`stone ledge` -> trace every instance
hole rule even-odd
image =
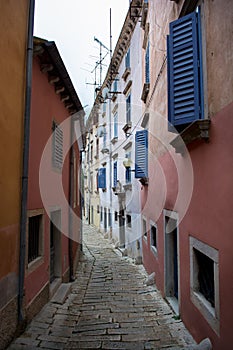
[[[205,140],[207,143],[209,140],[209,135],[210,123],[211,123],[210,119],[205,119],[203,120],[199,120],[195,121],[192,123],[173,139],[170,143],[175,149],[177,154],[178,153],[184,153],[184,144],[187,145],[191,143],[196,140],[201,139]]]

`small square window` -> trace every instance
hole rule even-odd
[[[28,263],[30,263],[42,255],[42,221],[43,215],[36,215],[28,218]]]
[[[219,252],[214,248],[200,241],[193,237],[190,237],[190,277],[191,299],[194,304],[199,310],[210,325],[214,329],[217,334],[219,334],[219,287]]]

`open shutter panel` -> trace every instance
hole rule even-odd
[[[145,82],[148,83],[150,82],[150,71],[149,64],[150,60],[149,62],[150,50],[150,43],[148,42],[146,53],[145,60]]]
[[[98,171],[98,188],[102,188],[105,189],[106,187],[106,168],[100,168]]]
[[[148,131],[146,130],[140,130],[142,131],[137,131],[135,135],[135,178],[141,178],[148,177]]]
[[[192,13],[171,23],[170,24],[170,34],[168,40],[168,85],[169,91],[168,95],[169,99],[169,121],[174,125],[179,125],[189,123],[201,118],[201,111],[200,88],[201,81],[199,69],[200,69],[198,34],[199,17],[196,13]]]
[[[114,162],[114,166],[113,177],[113,186],[116,187],[117,185],[117,162]]]

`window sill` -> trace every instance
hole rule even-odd
[[[128,94],[129,90],[132,85],[132,80],[129,80],[124,90],[123,89],[123,94],[126,95]]]
[[[187,145],[191,143],[196,140],[200,140],[202,139],[208,142],[209,140],[210,119],[206,119],[202,120],[198,120],[193,122],[171,141],[170,143],[175,149],[177,154],[178,153],[184,153],[184,144]],[[181,140],[182,138],[183,142]]]
[[[26,274],[28,275],[34,271],[40,266],[44,263],[44,257],[42,256],[40,256],[38,257],[29,263],[27,267],[27,271]]]
[[[123,130],[125,134],[127,134],[129,130],[130,130],[132,126],[132,122],[127,122],[122,129]]]
[[[131,68],[129,67],[127,67],[124,72],[122,76],[122,77],[124,80],[125,82],[128,76],[129,76],[131,72]]]
[[[145,177],[141,178],[139,180],[143,186],[148,186],[149,182],[149,178]]]
[[[112,102],[115,102],[117,98],[117,94],[114,92],[111,99],[112,99]]]
[[[113,137],[111,141],[112,144],[114,144],[118,141],[118,137]]]
[[[104,148],[100,151],[104,154],[105,153],[109,153],[109,149],[108,148]]]
[[[144,83],[143,89],[142,91],[141,100],[145,103],[146,103],[147,95],[148,97],[150,87],[150,83]]]
[[[128,184],[123,185],[124,190],[127,191],[127,190],[131,191],[132,189],[132,183],[128,183]]]

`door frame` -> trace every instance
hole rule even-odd
[[[179,220],[178,213],[176,212],[164,209],[163,213],[164,223],[164,289],[165,297],[171,306],[174,311],[178,316],[180,307],[180,260],[179,237]],[[174,252],[174,245],[172,236],[170,236],[174,234],[174,231],[176,231],[177,249],[177,274],[178,290],[178,294],[177,299],[174,293],[174,256],[171,256],[170,251]],[[166,218],[172,219],[170,222],[166,223]],[[175,222],[175,227],[173,227],[173,222]]]

